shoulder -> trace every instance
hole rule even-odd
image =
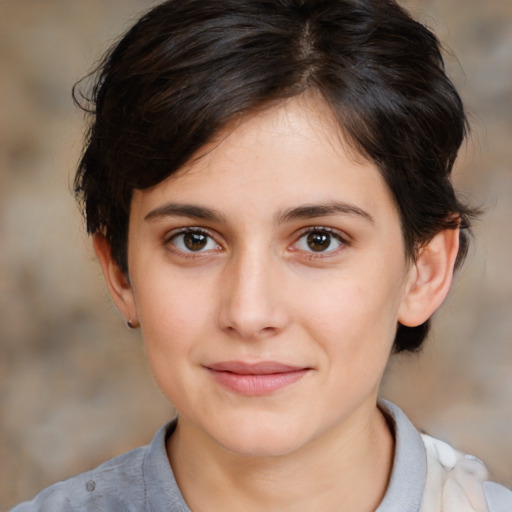
[[[190,512],[179,490],[166,453],[166,440],[176,427],[177,418],[159,429],[150,445],[139,448],[106,462],[95,469],[54,485],[43,491],[32,501],[20,504],[10,512],[92,512],[115,511],[132,512],[164,510],[174,510],[184,512]]]
[[[457,451],[448,444],[423,433],[422,437],[427,457],[427,472],[422,512],[434,512],[440,510],[447,512],[477,512],[481,511],[494,512],[512,512],[512,491],[494,482],[489,481],[488,473],[484,464],[477,458]]]
[[[148,447],[146,446],[134,450],[106,462],[95,469],[79,475],[65,481],[54,484],[40,493],[33,501],[23,503],[14,508],[11,512],[76,512],[102,510],[116,510],[133,511],[141,509],[139,501],[144,499],[144,492],[143,463]]]

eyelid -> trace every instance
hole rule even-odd
[[[181,234],[184,234],[192,232],[206,235],[214,239],[214,238],[209,230],[201,227],[195,226],[183,226],[178,228],[173,229],[170,231],[165,233],[164,238],[164,242],[169,242],[173,238]]]
[[[222,244],[218,240],[219,237],[215,235],[208,229],[197,226],[183,226],[172,230],[164,235],[163,243],[166,247],[169,243],[172,247],[172,252],[182,255],[187,255],[187,257],[198,257],[202,255],[217,251],[219,247],[222,248]],[[178,236],[187,234],[188,233],[197,233],[205,235],[217,245],[217,248],[203,251],[184,251],[172,244],[172,240]]]
[[[350,237],[345,233],[337,229],[331,227],[319,225],[315,225],[313,226],[308,226],[300,229],[296,235],[295,240],[292,244],[293,250],[291,251],[302,252],[307,255],[308,258],[319,258],[332,256],[337,254],[346,247],[351,244]],[[313,251],[303,251],[295,247],[302,238],[313,232],[323,232],[329,234],[338,240],[341,244],[341,246],[333,250],[327,251],[321,251],[317,252]]]
[[[297,235],[297,239],[305,235],[315,231],[326,232],[332,235],[342,241],[342,242],[347,244],[350,243],[350,236],[343,231],[332,227],[321,225],[312,225],[314,226],[309,226],[299,229]]]

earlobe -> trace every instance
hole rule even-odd
[[[127,275],[121,269],[114,259],[107,239],[102,234],[95,234],[93,237],[93,246],[103,271],[106,283],[112,299],[117,308],[127,321],[132,323],[132,325],[138,324],[136,308],[132,289]]]
[[[398,320],[403,326],[414,327],[420,325],[430,318],[439,307],[447,296],[452,280],[455,262],[459,246],[459,229],[445,229],[435,235],[420,251],[416,260],[410,269],[404,297],[399,308]]]

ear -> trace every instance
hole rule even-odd
[[[138,317],[133,292],[127,274],[123,272],[112,256],[111,248],[105,236],[96,233],[93,237],[93,246],[103,271],[106,283],[112,299],[120,312],[126,320],[129,326],[138,326]]]
[[[447,296],[452,280],[455,262],[459,247],[459,228],[443,230],[437,234],[421,249],[417,258],[409,271],[405,294],[399,309],[398,321],[405,326],[412,327],[420,325],[430,318],[439,307]]]

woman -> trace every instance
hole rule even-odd
[[[447,295],[454,270],[464,259],[472,210],[458,200],[450,182],[450,172],[467,129],[461,100],[445,73],[435,36],[390,0],[218,0],[170,0],[153,9],[134,26],[104,59],[94,93],[92,126],[76,178],[76,190],[112,299],[130,327],[141,329],[153,375],[179,416],[159,431],[152,443],[42,492],[35,500],[14,510],[139,510],[442,511],[446,512],[511,510],[512,492],[488,480],[484,465],[439,441],[420,435],[396,406],[378,399],[379,386],[391,352],[418,350],[428,333],[429,319]]]

